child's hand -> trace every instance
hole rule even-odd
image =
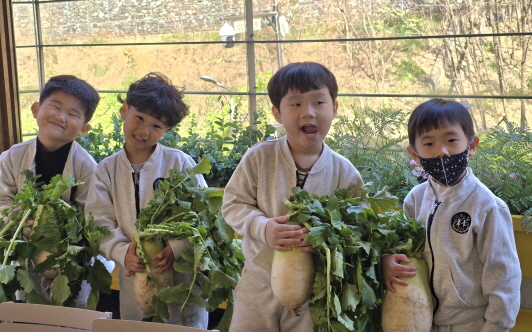
[[[300,243],[299,248],[300,251],[314,253],[318,253],[311,245],[309,242],[303,240],[305,239],[305,238],[309,232],[308,228],[305,227],[301,229],[303,232],[301,238],[303,241]]]
[[[393,293],[395,293],[395,289],[393,286],[394,283],[403,286],[407,286],[409,282],[399,279],[399,277],[409,278],[416,276],[416,268],[413,266],[409,266],[401,265],[400,262],[404,262],[406,263],[410,262],[406,255],[402,254],[394,254],[392,255],[386,255],[382,257],[382,268],[385,282],[387,289]]]
[[[136,241],[134,240],[129,244],[128,251],[127,251],[124,263],[126,269],[125,276],[129,277],[133,275],[134,275],[135,272],[143,272],[143,273],[147,272],[143,264],[142,265],[143,261],[137,257],[136,252]]]
[[[22,229],[22,233],[25,238],[29,238],[32,230],[32,228],[34,224],[34,220],[26,220],[25,224]]]
[[[154,265],[154,268],[158,269],[157,272],[162,274],[165,270],[172,269],[175,261],[175,257],[172,248],[168,245],[168,241],[166,241],[166,247],[158,254],[152,257],[153,262],[154,261],[161,261]]]
[[[303,242],[304,234],[302,228],[298,225],[285,225],[284,223],[289,220],[289,215],[279,217],[271,218],[268,222],[266,226],[266,240],[268,245],[272,248],[276,250],[285,251],[290,251],[292,246],[299,246]]]

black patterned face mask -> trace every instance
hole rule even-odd
[[[466,169],[468,164],[468,154],[469,146],[462,152],[457,154],[435,158],[423,158],[416,153],[420,159],[421,165],[426,173],[433,177],[437,181],[447,186],[449,186],[457,180],[463,173]]]

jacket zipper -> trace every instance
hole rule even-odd
[[[136,216],[138,219],[140,212],[140,204],[139,191],[140,171],[136,174],[133,171],[132,175],[135,191],[135,202],[136,212]]]
[[[441,202],[436,201],[432,207],[431,212],[428,218],[427,225],[427,238],[431,254],[432,264],[429,282],[431,293],[435,300],[435,303],[433,313],[435,314],[439,307],[439,300],[435,293],[434,284],[434,254],[431,241],[431,230],[435,213]]]

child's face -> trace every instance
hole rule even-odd
[[[407,150],[414,160],[421,165],[421,161],[419,157],[426,158],[437,158],[463,153],[469,145],[468,153],[468,157],[475,155],[479,139],[476,135],[473,139],[466,136],[462,128],[459,124],[450,124],[446,125],[442,125],[439,129],[435,129],[424,133],[416,137],[415,142],[415,153],[410,145]],[[465,173],[455,182],[455,183],[459,182]]]
[[[124,120],[123,128],[126,144],[126,152],[128,153],[128,157],[135,155],[142,156],[149,156],[153,151],[157,143],[169,129],[165,123],[145,113],[138,111],[135,107],[131,106],[125,102],[121,110],[121,115]]]
[[[85,123],[85,109],[79,99],[69,94],[60,91],[56,91],[44,100],[42,104],[34,103],[31,108],[33,115],[37,122],[39,128],[38,135],[40,141],[48,151],[54,151],[64,145],[72,141],[78,136],[80,136],[90,129],[90,125]]]
[[[272,107],[273,114],[278,122],[283,124],[290,147],[294,153],[320,153],[322,148],[322,143],[330,128],[333,120],[336,117],[338,105],[337,101],[333,101],[330,95],[328,88],[324,87],[323,88],[302,93],[296,90],[289,90],[287,94],[282,98],[279,111],[276,107]]]
[[[411,154],[415,161],[419,163],[419,156],[426,158],[436,158],[461,153],[467,148],[470,142],[469,157],[473,156],[476,152],[476,148],[478,141],[478,136],[471,143],[471,138],[467,138],[462,128],[459,124],[451,124],[453,125],[440,126],[440,128],[426,132],[415,138],[415,150],[418,155],[412,153],[410,146],[409,152]]]

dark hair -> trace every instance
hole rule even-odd
[[[136,82],[131,84],[127,93],[126,100],[129,106],[135,107],[137,111],[147,114],[163,122],[170,128],[181,122],[184,117],[188,114],[189,107],[183,101],[183,92],[172,85],[172,82],[164,74],[151,72],[146,75]]]
[[[338,93],[338,86],[334,74],[323,65],[313,62],[295,62],[287,65],[279,69],[270,80],[267,87],[268,92],[271,103],[280,111],[280,104],[283,97],[287,94],[289,90],[296,90],[302,93],[327,87],[331,96],[333,101],[335,101]]]
[[[90,84],[83,80],[71,75],[58,75],[49,79],[45,85],[40,95],[39,102],[40,104],[54,93],[60,91],[73,96],[79,100],[85,109],[84,118],[85,123],[87,123],[91,120],[93,115],[100,100],[99,94],[97,92]]]
[[[467,109],[459,102],[436,98],[425,102],[416,107],[409,118],[408,127],[409,144],[414,147],[416,137],[420,136],[429,131],[438,129],[442,126],[459,124],[462,128],[466,137],[471,138],[475,136],[475,133],[472,118]]]

